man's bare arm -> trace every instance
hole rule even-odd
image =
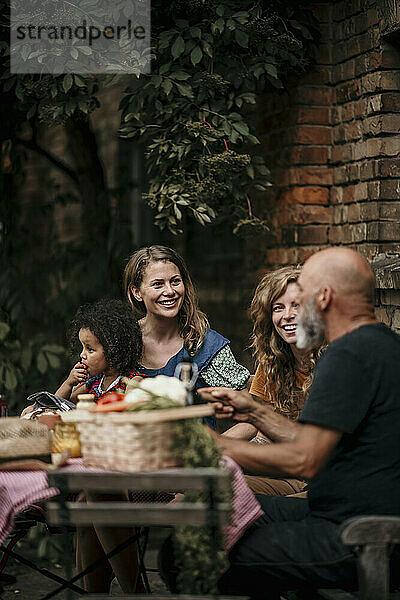
[[[298,433],[299,424],[275,412],[266,402],[251,395],[245,390],[237,391],[230,388],[219,388],[211,387],[209,388],[202,388],[199,392],[204,394],[204,398],[214,403],[217,418],[232,418],[240,422],[249,423],[259,430],[274,442],[289,442],[294,440]]]
[[[297,437],[294,441],[290,442],[267,445],[252,444],[248,442],[228,438],[220,435],[217,439],[223,453],[231,457],[243,468],[253,473],[276,477],[287,476],[304,479],[311,479],[324,466],[332,451],[339,441],[342,434],[337,431],[307,424],[303,425],[299,424]]]

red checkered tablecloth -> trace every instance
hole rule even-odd
[[[50,499],[58,494],[58,489],[49,487],[46,471],[0,471],[0,542],[1,544],[12,531],[16,515],[31,505]],[[251,523],[255,521],[262,513],[261,507],[248,487],[240,468],[230,457],[225,457],[224,460],[227,467],[233,472],[233,508],[231,525],[224,527],[226,539],[226,545],[228,550],[234,545]],[[101,471],[101,469],[85,467],[81,459],[70,459],[63,468],[67,471]]]

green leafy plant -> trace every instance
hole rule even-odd
[[[256,136],[255,108],[257,100],[265,90],[282,89],[289,73],[302,71],[310,60],[310,42],[315,34],[309,14],[304,10],[289,8],[285,2],[223,1],[204,0],[196,2],[172,2],[169,19],[155,2],[153,24],[154,36],[152,72],[149,76],[142,75],[130,85],[121,102],[122,121],[119,133],[121,137],[136,139],[145,146],[149,186],[145,199],[157,212],[155,220],[161,229],[167,228],[176,233],[182,232],[185,216],[193,218],[203,225],[219,217],[229,217],[233,222],[236,234],[254,226],[261,230],[267,228],[269,224],[253,215],[252,198],[257,191],[265,191],[270,184],[270,173],[262,157],[252,149],[261,143]],[[179,7],[180,19],[175,18]]]

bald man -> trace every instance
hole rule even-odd
[[[329,345],[317,365],[311,390],[298,423],[290,422],[272,411],[266,403],[257,402],[247,392],[213,388],[204,389],[214,397],[218,414],[250,423],[274,440],[274,444],[262,446],[220,437],[219,442],[223,451],[250,472],[274,476],[288,476],[309,480],[308,499],[259,497],[264,513],[234,548],[230,555],[231,567],[221,579],[221,592],[248,595],[253,598],[278,599],[283,590],[306,586],[355,585],[356,567],[354,555],[340,543],[338,525],[349,517],[364,514],[398,514],[400,505],[400,450],[399,435],[400,413],[400,338],[374,317],[374,278],[367,261],[356,252],[343,248],[331,248],[315,254],[305,264],[298,280],[300,315],[297,331],[298,347],[308,348],[318,345],[324,337]]]

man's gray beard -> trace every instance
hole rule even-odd
[[[296,332],[296,346],[300,349],[312,349],[322,345],[324,338],[324,323],[322,318],[315,306],[315,296],[313,296],[303,308],[302,313],[298,317]]]

